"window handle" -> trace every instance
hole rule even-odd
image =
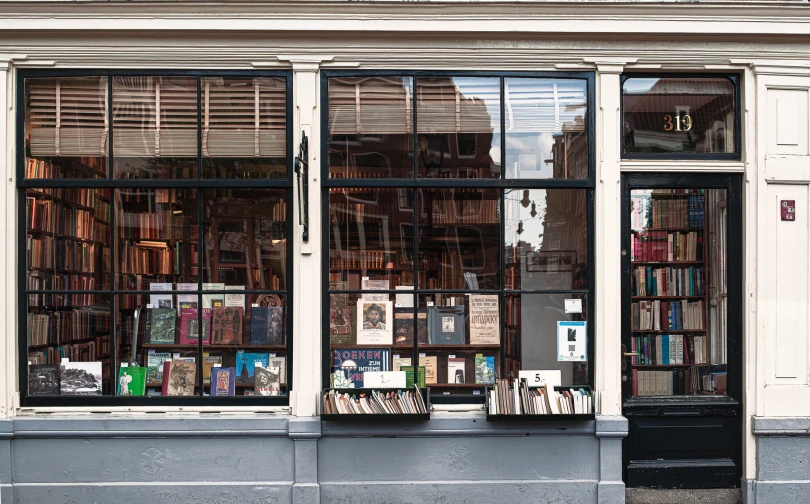
[[[308,242],[309,236],[308,225],[309,221],[308,216],[308,199],[309,195],[308,186],[308,140],[304,131],[302,131],[302,138],[299,147],[299,154],[295,159],[294,164],[294,168],[298,181],[298,197],[299,225],[303,226],[302,235],[303,242]]]

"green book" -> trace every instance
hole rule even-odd
[[[163,380],[163,362],[173,360],[170,352],[152,352],[147,354],[147,382],[151,385],[161,385]]]
[[[150,310],[149,317],[149,343],[154,344],[175,344],[175,338],[176,310],[172,308],[159,308]]]
[[[122,396],[141,396],[145,395],[145,391],[147,367],[127,367],[121,366],[119,372],[119,376],[117,384],[117,395]]]
[[[406,374],[406,388],[414,388],[414,366],[401,366],[399,371],[404,371]],[[418,386],[421,388],[425,388],[426,375],[426,371],[424,366],[418,366]]]

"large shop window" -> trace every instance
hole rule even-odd
[[[323,75],[324,117],[329,129],[323,145],[323,239],[328,251],[324,256],[324,387],[363,387],[365,371],[406,370],[424,378],[434,401],[484,400],[484,389],[497,378],[517,377],[519,370],[558,370],[564,385],[593,385],[593,133],[592,107],[593,79],[591,74],[513,75],[327,72]],[[569,343],[568,325],[580,328]]]
[[[292,170],[289,125],[291,114],[291,76],[287,73],[224,74],[185,72],[181,74],[96,72],[89,75],[22,71],[19,84],[20,116],[18,127],[19,222],[20,380],[23,406],[177,404],[286,404],[291,384],[291,232]]]

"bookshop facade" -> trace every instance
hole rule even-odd
[[[186,4],[164,3],[147,22],[138,2],[104,5],[0,6],[2,79],[0,137],[6,179],[0,264],[3,378],[0,382],[0,502],[111,502],[129,499],[270,502],[624,502],[626,488],[739,488],[746,503],[790,502],[810,492],[810,472],[799,461],[810,454],[810,376],[808,334],[810,90],[804,11],[747,1],[729,10],[697,4],[629,5],[607,1],[591,14],[568,6],[492,3],[429,2],[407,9],[395,2],[206,6],[191,12]],[[697,22],[688,37],[661,13]]]

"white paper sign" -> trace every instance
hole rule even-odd
[[[587,347],[586,342],[587,340],[586,321],[557,321],[558,343],[558,361],[563,362],[583,362],[587,361]]]
[[[406,387],[406,373],[403,371],[367,371],[363,373],[363,384],[364,388],[402,388]]]
[[[547,385],[550,386],[561,386],[561,370],[519,370],[519,379],[526,379],[529,387],[538,387]]]
[[[571,313],[582,313],[582,299],[564,299],[565,312],[566,314]]]

